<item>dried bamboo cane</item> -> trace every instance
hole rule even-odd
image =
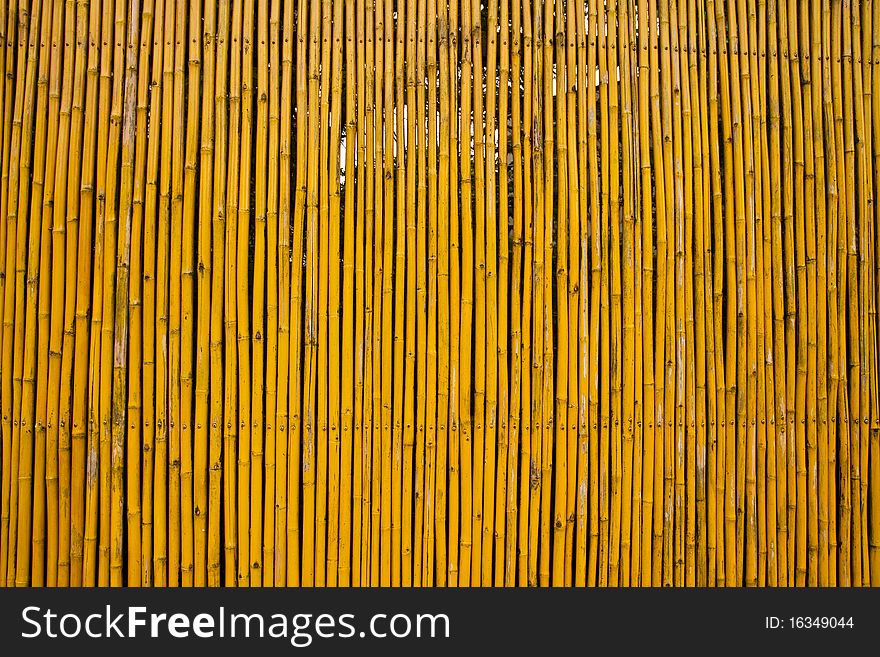
[[[11,328],[11,323],[5,319],[10,286],[6,283],[10,276],[10,257],[16,237],[8,230],[16,224],[9,222],[7,213],[10,191],[8,183],[10,175],[10,161],[12,153],[11,138],[13,110],[18,94],[13,93],[13,71],[22,66],[24,61],[18,60],[18,68],[14,55],[16,42],[21,39],[20,34],[16,40],[18,9],[16,0],[11,0],[7,7],[3,50],[5,82],[3,86],[2,145],[2,168],[0,172],[0,227],[2,263],[0,282],[0,293],[2,297],[2,307],[0,311],[0,345],[4,342],[7,335],[7,323]],[[6,411],[8,364],[6,350],[1,350],[0,355],[4,370],[0,374],[0,404],[3,413],[2,420],[2,480],[0,484],[0,493],[2,497],[0,517],[0,582],[5,584],[8,558],[9,515],[12,459],[11,454],[11,420]]]
[[[48,244],[41,245],[42,233],[49,233],[49,211],[43,215],[40,200],[43,196],[46,156],[47,107],[49,91],[49,54],[50,42],[59,56],[65,17],[71,19],[65,34],[68,51],[72,50],[71,38],[73,11],[62,12],[63,6],[59,1],[51,12],[46,8],[42,15],[42,28],[38,75],[33,149],[31,193],[34,200],[30,209],[26,279],[25,304],[18,322],[24,325],[24,361],[22,375],[18,483],[18,541],[16,551],[15,586],[42,586],[44,581],[46,494],[44,487],[34,484],[46,479],[47,446],[57,455],[57,428],[49,440],[40,426],[35,426],[36,405],[35,400],[37,368],[37,316],[39,269],[48,259]],[[56,152],[66,155],[69,134],[72,63],[69,59],[63,75],[67,85],[63,88],[57,64],[54,68],[55,77],[53,107],[57,123],[60,96],[63,89],[67,104],[62,126],[51,131]],[[44,290],[41,316],[46,317],[47,303],[45,285]],[[57,145],[57,135],[60,131],[63,143]],[[45,344],[40,344],[40,351],[47,351]],[[47,220],[41,225],[40,216]],[[54,190],[48,200],[54,198]]]
[[[339,544],[339,586],[352,585],[352,573],[357,571],[359,559],[351,557],[359,550],[353,542],[352,516],[359,502],[353,498],[352,473],[357,477],[359,468],[357,464],[356,419],[355,373],[358,354],[355,350],[356,340],[356,313],[360,321],[361,306],[355,306],[355,277],[356,263],[355,230],[356,188],[355,155],[358,151],[360,133],[356,116],[356,97],[355,4],[353,0],[347,0],[345,4],[345,61],[346,83],[345,100],[346,106],[345,129],[345,166],[342,286],[342,313],[341,436]],[[355,459],[354,471],[352,467],[353,455]],[[362,225],[359,220],[357,226],[359,231]],[[408,288],[408,295],[415,291]],[[409,322],[415,319],[408,315]],[[412,381],[412,370],[408,378]]]
[[[264,537],[263,478],[267,479],[265,489],[267,503],[274,495],[274,480],[270,480],[270,462],[274,461],[274,439],[271,434],[273,411],[268,405],[274,395],[271,387],[266,385],[269,380],[268,363],[264,363],[268,341],[266,322],[267,306],[272,304],[272,289],[266,289],[269,272],[267,262],[275,250],[268,245],[268,186],[276,163],[271,161],[268,151],[269,111],[269,30],[268,1],[257,1],[256,14],[256,39],[250,46],[256,50],[256,79],[252,81],[256,102],[254,158],[256,171],[265,171],[266,175],[256,175],[254,185],[253,248],[253,278],[250,311],[250,345],[251,367],[250,410],[252,421],[250,486],[251,492],[250,525],[248,534],[250,559],[250,585],[261,586],[265,584],[266,552]]]
[[[196,576],[193,583],[197,586],[219,586],[221,541],[220,521],[222,418],[222,399],[219,356],[220,312],[219,278],[214,270],[212,244],[217,244],[218,251],[222,248],[218,238],[223,232],[214,229],[215,213],[214,198],[217,175],[215,168],[216,143],[226,136],[220,136],[215,111],[215,82],[217,57],[216,26],[217,6],[210,2],[205,5],[201,39],[204,60],[201,117],[198,233],[198,273],[196,299],[202,312],[197,318],[196,384],[194,450],[194,466],[197,476],[194,494],[194,504],[196,508]],[[217,169],[222,168],[222,162],[217,161]]]
[[[87,470],[94,463],[88,450],[87,429],[89,384],[88,377],[90,328],[88,314],[90,306],[90,291],[86,285],[78,285],[76,290],[75,341],[73,384],[73,426],[71,432],[71,457],[69,471],[62,459],[60,471],[60,513],[62,518],[59,534],[58,586],[81,585],[83,580],[83,542],[87,486],[86,482]],[[89,279],[91,272],[95,166],[99,106],[98,89],[98,49],[96,41],[100,28],[100,8],[96,2],[89,5],[88,37],[89,41],[86,78],[84,141],[81,182],[78,188],[81,223],[77,259],[77,278],[84,281]],[[65,505],[65,487],[69,490],[69,502]]]
[[[273,86],[276,90],[279,116],[278,150],[279,154],[278,207],[278,281],[278,372],[276,414],[276,443],[275,472],[276,490],[274,552],[274,582],[276,586],[287,586],[287,555],[294,547],[287,544],[288,528],[288,482],[289,470],[291,409],[289,388],[294,377],[290,375],[291,350],[290,343],[292,333],[291,320],[292,310],[290,301],[292,264],[291,234],[292,176],[291,170],[292,138],[291,119],[293,104],[292,92],[281,94],[277,87],[279,78],[273,74]],[[293,1],[288,1],[283,4],[281,33],[275,32],[275,39],[282,38],[280,81],[281,89],[291,90],[293,86]]]
[[[252,576],[257,587],[261,584],[261,559],[260,540],[262,535],[260,513],[262,506],[262,482],[260,474],[262,469],[262,405],[253,403],[251,389],[262,390],[261,374],[252,367],[250,350],[252,334],[256,338],[257,326],[252,332],[248,315],[251,296],[256,301],[263,291],[255,287],[249,295],[249,267],[251,223],[251,197],[250,193],[254,82],[253,75],[254,8],[252,0],[246,0],[242,12],[241,53],[241,136],[239,161],[236,256],[236,338],[238,350],[238,527],[238,586],[250,586]],[[254,233],[258,229],[254,220]],[[258,357],[254,362],[260,365]]]
[[[279,96],[280,62],[279,41],[280,35],[280,3],[276,0],[268,7],[268,28],[262,35],[269,43],[269,55],[262,60],[268,67],[267,95],[268,109],[268,131],[267,158],[268,174],[266,204],[266,264],[268,283],[266,295],[265,372],[265,421],[263,526],[262,586],[275,586],[277,532],[275,528],[278,487],[279,434],[280,426],[278,414],[279,275],[284,267],[279,258],[279,197],[278,193],[280,166],[279,122],[280,100]],[[258,90],[258,103],[262,103],[262,95]],[[286,446],[286,436],[281,442]]]

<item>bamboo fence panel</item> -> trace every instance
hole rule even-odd
[[[877,319],[880,222],[880,2],[873,0],[302,0],[9,0],[0,10],[0,583],[16,586],[880,586],[880,404]]]

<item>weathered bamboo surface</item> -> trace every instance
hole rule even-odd
[[[877,316],[880,231],[880,0],[3,0],[0,4],[0,394],[2,449],[0,581],[8,586],[515,586],[880,586],[880,417]]]

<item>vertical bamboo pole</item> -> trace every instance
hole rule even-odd
[[[553,514],[551,580],[553,586],[563,586],[565,579],[564,562],[565,558],[567,514],[567,483],[568,455],[567,432],[569,336],[568,300],[569,214],[568,202],[567,101],[564,92],[568,87],[566,75],[562,13],[558,11],[552,31],[557,58],[557,71],[561,102],[557,102],[555,119],[559,136],[556,147],[558,174],[557,256],[555,270],[558,331],[558,343],[556,353],[556,369],[554,419],[554,478],[552,491],[554,500]]]
[[[141,28],[137,2],[130,5],[126,42],[125,73],[122,124],[122,152],[119,213],[121,223],[116,248],[115,314],[114,318],[112,439],[116,465],[113,475],[114,496],[119,498],[111,512],[118,514],[119,527],[111,557],[111,585],[141,585],[140,511],[140,474],[139,465],[141,449],[139,431],[128,431],[128,413],[131,417],[136,430],[140,428],[139,367],[134,365],[135,360],[139,361],[140,333],[137,312],[131,313],[132,306],[139,311],[140,243],[140,216],[135,217],[134,204],[135,187],[139,185],[142,156],[135,162],[138,145],[143,146],[146,129],[144,112],[137,109],[145,105],[140,88],[146,89],[146,67],[138,74],[138,44]],[[125,547],[127,559],[126,577],[122,575],[123,547],[122,515],[123,499],[127,503],[125,509],[128,541]],[[125,391],[131,377],[134,383],[133,390]],[[133,246],[138,252],[132,264]],[[123,470],[126,475],[125,487],[123,491]]]
[[[253,49],[255,12],[252,0],[245,0],[242,12],[241,53],[241,135],[238,186],[236,260],[236,338],[238,350],[238,493],[238,586],[250,586],[252,576],[257,587],[261,584],[261,553],[260,549],[262,494],[262,404],[253,403],[252,388],[261,391],[258,399],[262,400],[262,373],[260,367],[252,377],[251,353],[251,336],[256,334],[256,330],[252,331],[248,315],[250,296],[257,300],[262,294],[261,286],[255,286],[250,295],[249,266],[251,230],[251,197],[250,193],[254,82],[253,77]],[[256,235],[257,227],[254,221],[253,230]],[[253,358],[259,367],[259,358]]]
[[[356,230],[355,218],[357,183],[355,168],[355,155],[359,148],[360,134],[356,117],[356,69],[358,65],[355,49],[355,4],[353,0],[347,0],[345,4],[345,65],[346,79],[345,102],[345,163],[343,247],[342,303],[341,402],[341,437],[339,543],[339,586],[352,585],[352,571],[357,569],[358,560],[351,557],[357,550],[352,538],[352,515],[358,501],[353,498],[352,473],[357,478],[358,470],[357,464],[352,471],[352,459],[357,453],[355,426],[355,371],[359,354],[356,350],[355,313],[360,318],[361,306],[355,306]],[[408,314],[408,321],[412,322],[414,331],[414,318]],[[413,373],[411,369],[408,380],[412,381]],[[408,289],[408,294],[413,296],[414,290]],[[357,230],[363,225],[358,220]],[[408,355],[413,348],[410,343]],[[410,19],[415,15],[411,12]]]
[[[197,190],[200,184],[197,175],[201,157],[201,141],[204,124],[201,120],[201,99],[193,91],[199,88],[201,79],[201,4],[193,0],[189,6],[189,18],[187,66],[187,126],[184,161],[182,235],[180,323],[181,337],[180,369],[181,413],[181,479],[183,510],[183,533],[189,537],[184,540],[181,568],[183,586],[192,586],[196,580],[203,585],[206,577],[205,547],[202,511],[204,507],[206,483],[204,479],[206,457],[204,441],[195,440],[194,392],[198,353],[197,338],[197,322],[195,306],[196,280],[197,236],[201,237],[203,231],[197,231],[198,221],[196,217]]]
[[[589,361],[592,365],[589,375],[589,480],[592,484],[589,505],[589,559],[587,567],[587,584],[593,586],[597,585],[599,568],[599,534],[600,530],[598,465],[599,445],[599,379],[600,373],[599,348],[600,292],[604,250],[602,246],[599,216],[599,180],[595,174],[590,177],[590,222],[591,236],[590,263],[589,342]],[[587,168],[595,173],[598,169],[598,160],[596,96],[596,84],[594,80],[597,61],[597,45],[598,35],[597,4],[595,0],[590,0],[587,26],[589,30],[587,70],[584,78],[587,85],[587,127],[589,159]]]
[[[0,293],[2,297],[2,308],[0,312],[0,345],[4,344],[7,333],[7,325],[12,326],[5,318],[10,287],[6,284],[10,276],[10,253],[14,253],[13,246],[16,237],[8,230],[16,224],[8,221],[10,162],[12,151],[11,140],[13,108],[21,94],[19,88],[14,90],[19,93],[13,94],[14,72],[25,63],[14,56],[16,43],[22,39],[21,34],[15,34],[19,26],[17,0],[11,0],[6,9],[5,45],[3,53],[5,81],[3,86],[2,149],[0,172],[0,231],[2,238],[0,254],[2,258],[2,277],[0,281]],[[1,507],[0,516],[0,582],[5,584],[8,558],[9,515],[12,459],[11,454],[11,419],[7,413],[6,400],[8,392],[7,379],[11,380],[8,367],[7,349],[3,349],[0,356],[3,367],[0,377],[0,405],[2,409],[2,421],[0,427],[2,431],[2,480],[0,484]]]
[[[474,282],[473,188],[471,146],[471,118],[474,61],[473,56],[473,23],[472,8],[466,0],[462,5],[462,32],[460,126],[459,139],[460,143],[461,245],[461,277],[459,347],[460,383],[458,405],[461,434],[460,438],[461,512],[461,529],[459,563],[459,586],[471,586],[472,533],[472,493],[473,481],[471,392],[473,377],[471,367],[474,303]]]
[[[122,489],[123,455],[123,440],[119,431],[121,427],[113,410],[113,381],[116,346],[114,340],[116,295],[114,286],[117,272],[117,241],[119,237],[119,214],[117,204],[117,195],[129,191],[122,189],[116,174],[120,152],[121,129],[125,111],[124,104],[126,29],[126,4],[121,0],[116,3],[113,25],[113,70],[106,73],[112,77],[109,138],[104,176],[104,210],[105,216],[103,282],[103,305],[101,339],[101,455],[102,463],[101,472],[99,564],[98,583],[102,586],[118,586],[122,583],[121,569],[123,493]],[[125,148],[129,147],[127,134]]]
[[[407,123],[413,140],[408,143],[412,151],[408,158],[415,163],[414,184],[419,202],[415,208],[416,216],[412,218],[412,207],[410,223],[415,222],[416,238],[409,244],[415,247],[415,317],[410,316],[416,328],[415,445],[415,480],[413,488],[414,507],[413,512],[413,586],[425,585],[426,559],[427,547],[423,538],[428,534],[431,521],[426,514],[428,488],[434,488],[426,478],[425,461],[428,395],[433,393],[428,386],[427,377],[421,376],[428,366],[427,288],[428,254],[427,211],[422,201],[427,195],[427,182],[425,154],[425,86],[421,84],[425,74],[425,54],[426,2],[420,0],[410,18],[416,22],[416,39],[413,80],[407,102]],[[448,139],[448,118],[445,124],[443,118],[448,107],[441,87],[440,110],[440,130],[446,127]],[[446,53],[442,51],[444,31],[442,27],[438,30],[441,50],[440,64],[446,64]],[[440,75],[441,85],[448,80],[448,68],[446,77]],[[444,174],[444,164],[440,163],[440,175]],[[441,148],[447,145],[441,135]],[[411,102],[413,92],[416,102]]]
[[[202,122],[199,169],[198,250],[197,307],[202,311],[197,315],[196,358],[195,442],[194,466],[196,477],[194,496],[196,519],[196,558],[194,586],[220,586],[220,554],[221,536],[220,527],[222,399],[219,363],[215,353],[219,346],[220,302],[219,290],[214,289],[216,278],[211,243],[218,243],[219,231],[213,231],[215,192],[219,192],[220,185],[215,186],[215,162],[216,142],[224,138],[216,132],[215,104],[215,83],[217,52],[216,27],[217,7],[215,3],[209,2],[205,5],[201,39],[204,61],[202,93]],[[217,168],[221,168],[223,163],[217,162]]]
[[[553,253],[552,242],[554,174],[553,157],[554,150],[552,49],[553,39],[552,4],[545,2],[543,19],[539,19],[536,11],[535,19],[542,23],[541,30],[536,30],[536,40],[543,44],[542,74],[543,78],[543,113],[545,121],[543,128],[544,145],[540,152],[544,172],[543,181],[536,175],[536,192],[541,196],[544,203],[542,208],[536,208],[536,215],[544,219],[542,245],[544,252],[541,259],[542,311],[541,334],[542,359],[541,378],[541,417],[540,498],[539,515],[541,550],[539,557],[539,581],[542,586],[550,586],[551,529],[552,515],[550,501],[552,490],[553,450],[552,446],[554,425],[553,410],[553,298],[552,291]]]
[[[315,586],[324,586],[326,581],[328,545],[328,498],[329,410],[328,406],[329,388],[329,351],[331,347],[328,334],[329,313],[328,306],[330,255],[329,222],[321,221],[318,225],[318,256],[315,294],[317,301],[317,357],[316,428],[317,432],[315,497],[316,501],[315,540],[314,556],[315,566]],[[329,211],[329,178],[330,174],[329,137],[329,93],[320,93],[318,121],[321,158],[319,165],[316,213]],[[322,3],[321,46],[319,53],[321,76],[316,81],[320,90],[329,90],[331,59],[331,8]]]
[[[510,291],[510,196],[509,145],[511,138],[508,132],[511,76],[510,53],[510,8],[507,0],[501,0],[500,7],[498,109],[496,124],[498,133],[498,200],[499,210],[496,229],[498,268],[497,278],[498,336],[497,434],[498,452],[496,464],[496,480],[494,516],[494,573],[493,586],[504,587],[506,578],[506,545],[509,541],[507,530],[508,497],[510,488],[508,460],[512,460],[510,446],[513,437],[510,419],[510,400],[509,396],[511,370],[508,359],[510,351],[510,321],[508,314]],[[518,69],[515,73],[518,80]]]
[[[813,130],[816,185],[816,223],[814,236],[817,261],[816,285],[817,369],[817,404],[818,437],[816,475],[818,490],[817,530],[818,552],[818,575],[817,584],[827,587],[830,581],[829,564],[829,525],[830,501],[828,495],[828,464],[829,434],[828,390],[829,378],[828,371],[830,359],[828,340],[829,327],[827,305],[828,274],[827,229],[826,199],[829,191],[826,185],[826,167],[822,94],[825,83],[823,68],[821,36],[821,8],[819,3],[812,3],[809,18],[804,17],[809,26],[811,63],[810,73],[812,113],[814,118]]]
[[[395,173],[395,201],[394,216],[395,234],[394,273],[393,338],[394,342],[392,380],[391,507],[391,580],[393,586],[400,586],[403,578],[403,536],[402,531],[403,515],[402,500],[403,494],[404,406],[405,298],[407,274],[406,266],[407,236],[407,225],[405,152],[407,147],[404,120],[405,92],[404,41],[407,22],[404,7],[398,7],[396,18],[396,30],[394,52],[394,116],[393,129],[396,136],[393,146]]]
[[[31,193],[33,200],[30,210],[25,301],[18,322],[24,325],[24,361],[22,374],[18,486],[19,513],[18,518],[15,578],[15,586],[42,586],[44,582],[46,487],[34,483],[46,481],[47,446],[57,455],[57,428],[50,441],[37,423],[36,403],[38,346],[47,351],[44,337],[37,346],[38,301],[42,301],[39,315],[46,316],[47,294],[44,286],[38,286],[40,265],[48,263],[48,244],[41,244],[42,233],[49,233],[49,213],[41,213],[46,161],[47,108],[49,91],[49,50],[51,46],[60,57],[61,33],[65,32],[68,54],[72,56],[73,4],[65,12],[62,3],[56,3],[53,12],[47,7],[43,14],[38,74],[32,169]],[[64,86],[57,66],[53,67],[55,76],[53,107],[57,123],[61,91],[67,101],[63,124],[58,130],[61,134],[61,145],[55,143],[56,153],[66,155],[69,137],[72,62],[70,57],[64,71]],[[44,294],[38,300],[38,287],[43,287]],[[64,18],[70,19],[64,32]],[[41,215],[46,220],[44,226],[40,220]],[[48,200],[54,199],[54,190]],[[55,132],[53,141],[58,140]]]
[[[280,171],[279,116],[280,106],[279,102],[280,56],[279,50],[280,28],[280,3],[276,0],[270,3],[268,18],[268,30],[262,34],[260,46],[264,37],[269,43],[267,95],[268,109],[268,147],[267,159],[268,175],[266,205],[266,245],[268,288],[266,293],[265,374],[265,415],[264,476],[262,584],[266,586],[278,585],[275,579],[276,570],[277,534],[275,529],[278,487],[278,462],[286,452],[286,437],[282,440],[285,450],[279,455],[279,438],[280,426],[278,414],[279,324],[279,280],[284,264],[280,259],[281,249],[279,245],[279,177]],[[263,102],[261,93],[257,102]]]
[[[339,507],[345,502],[339,498],[340,462],[340,441],[339,437],[340,413],[340,286],[341,248],[340,211],[341,196],[340,183],[341,96],[342,52],[343,4],[337,1],[334,5],[332,44],[332,63],[329,152],[329,208],[330,212],[328,313],[329,317],[328,338],[329,389],[328,398],[328,492],[327,585],[337,586],[339,562]]]
[[[267,386],[269,378],[266,360],[267,342],[266,311],[274,291],[266,284],[271,270],[266,261],[274,256],[274,249],[267,247],[268,184],[275,164],[270,158],[268,141],[269,123],[269,8],[267,0],[257,1],[256,14],[256,41],[250,44],[256,51],[256,80],[252,80],[256,103],[254,158],[254,171],[265,171],[265,175],[256,175],[254,183],[253,252],[250,316],[251,395],[250,404],[252,422],[251,445],[249,552],[250,585],[264,586],[266,562],[264,535],[263,480],[266,476],[265,492],[267,501],[274,496],[274,480],[270,480],[270,461],[274,461],[274,439],[270,438],[274,409],[270,411],[268,403],[273,396],[272,386]],[[247,36],[243,46],[248,47]],[[264,410],[264,397],[267,404]]]
[[[241,551],[241,544],[238,530],[241,510],[236,501],[238,490],[249,482],[239,481],[238,462],[241,458],[238,436],[239,432],[239,393],[237,385],[238,357],[237,327],[238,317],[236,280],[238,263],[235,255],[237,247],[239,160],[235,155],[240,150],[241,120],[241,64],[242,14],[241,1],[232,4],[231,43],[229,47],[228,118],[228,150],[225,201],[225,231],[224,252],[225,256],[224,307],[225,324],[224,339],[225,390],[224,395],[225,439],[224,477],[227,483],[224,488],[224,507],[226,511],[225,558],[226,586],[233,586],[239,583]]]
[[[437,418],[438,444],[442,443],[444,447],[438,470],[438,481],[443,483],[442,496],[437,496],[438,509],[445,507],[439,516],[448,520],[448,534],[444,526],[439,533],[446,545],[438,550],[438,562],[445,565],[445,571],[440,579],[445,585],[456,586],[458,582],[459,525],[458,442],[455,432],[457,419],[456,368],[457,356],[456,326],[457,300],[453,285],[458,285],[457,269],[453,269],[456,226],[454,220],[457,215],[458,199],[454,179],[456,147],[457,105],[455,97],[456,63],[455,59],[456,35],[451,25],[455,19],[454,7],[442,6],[436,28],[437,53],[439,74],[439,132],[437,190],[437,248],[438,262],[437,285],[438,312],[437,317],[438,358],[437,363]]]
[[[88,316],[91,292],[88,285],[77,285],[76,301],[73,387],[73,426],[71,432],[71,458],[69,469],[65,460],[61,460],[60,477],[60,505],[61,524],[59,531],[59,556],[57,585],[81,584],[83,580],[83,539],[87,488],[86,475],[94,462],[89,451],[87,462],[88,374],[90,359],[89,338],[90,329]],[[84,139],[81,180],[78,189],[81,224],[78,242],[77,267],[77,278],[84,281],[90,279],[91,271],[94,195],[98,102],[98,51],[97,40],[100,28],[100,8],[97,3],[90,3],[89,9],[88,38],[89,42],[87,58]],[[64,503],[65,488],[70,491],[66,508]]]
[[[192,586],[194,553],[193,517],[192,390],[192,318],[186,307],[191,304],[193,281],[192,250],[194,246],[193,223],[195,161],[198,142],[197,120],[192,121],[199,105],[187,95],[185,119],[183,97],[186,93],[185,68],[198,67],[197,60],[187,56],[183,40],[195,38],[197,32],[192,29],[178,32],[175,45],[175,96],[180,100],[175,106],[175,119],[181,131],[175,142],[175,167],[172,173],[170,281],[181,281],[179,286],[174,283],[170,285],[169,349],[171,432],[171,466],[176,472],[177,483],[172,479],[172,491],[177,486],[179,513],[180,551],[179,564],[181,585]],[[176,23],[182,27],[186,22],[186,6],[178,2]]]
[[[220,417],[220,432],[223,448],[222,476],[223,484],[223,569],[225,586],[234,585],[236,564],[235,545],[235,445],[234,432],[236,428],[234,374],[235,368],[234,349],[234,312],[230,312],[232,269],[234,262],[231,257],[231,230],[234,225],[230,208],[233,198],[228,189],[228,172],[236,167],[236,162],[226,156],[237,142],[238,110],[235,71],[230,68],[228,81],[226,73],[229,61],[230,21],[230,3],[224,0],[218,7],[217,62],[215,105],[217,139],[216,152],[218,162],[228,162],[228,167],[216,167],[214,173],[213,239],[215,257],[212,296],[224,300],[212,317],[212,382],[222,382],[223,389],[222,398],[212,405],[212,425]]]
[[[296,375],[289,376],[289,399],[287,505],[286,519],[287,533],[287,585],[300,586],[304,561],[301,565],[301,548],[300,513],[301,485],[305,474],[302,468],[303,381],[303,345],[305,336],[303,323],[304,255],[304,237],[305,233],[307,164],[308,153],[306,137],[307,133],[306,107],[308,102],[306,61],[308,20],[305,0],[300,0],[297,11],[296,90],[296,111],[295,162],[296,170],[293,221],[293,239],[290,259],[291,267],[290,303],[291,307],[290,359],[289,370]],[[294,29],[291,23],[288,34]]]
[[[497,2],[490,2],[488,9],[486,56],[486,77],[485,130],[483,139],[485,170],[485,266],[485,320],[486,332],[485,343],[486,367],[483,422],[484,435],[483,448],[483,489],[477,493],[482,497],[480,561],[481,565],[480,581],[483,586],[490,586],[493,581],[493,541],[495,529],[496,468],[498,437],[499,368],[501,361],[499,350],[499,327],[498,272],[499,268],[498,217],[502,203],[506,206],[506,199],[498,198],[496,164],[498,121],[496,115],[499,91],[496,87],[498,76],[498,41],[499,27]]]
[[[438,267],[438,236],[439,208],[435,202],[427,207],[427,350],[426,354],[427,366],[428,396],[426,406],[426,456],[425,487],[430,486],[434,498],[433,551],[426,560],[435,562],[429,566],[428,582],[433,572],[437,586],[447,585],[448,563],[446,533],[446,495],[447,445],[442,434],[438,431],[442,397],[432,393],[432,382],[438,380],[439,370],[438,356],[441,327],[438,322],[438,298],[440,285]],[[437,9],[435,0],[429,0],[426,7],[426,33],[425,76],[429,82],[427,90],[426,186],[427,198],[438,199],[438,186],[437,167],[439,152],[437,141],[438,128],[437,103],[438,52],[437,47]]]
[[[103,457],[108,455],[101,440],[101,387],[103,303],[105,235],[104,228],[106,189],[105,180],[109,126],[109,118],[112,89],[109,67],[112,63],[111,51],[106,46],[100,50],[97,162],[95,181],[95,236],[92,295],[92,324],[88,364],[94,364],[89,367],[89,432],[87,461],[89,469],[87,473],[86,514],[82,554],[77,555],[75,542],[71,542],[71,583],[76,585],[77,561],[82,567],[82,585],[94,587],[97,576],[99,558],[97,552],[99,547],[98,524],[100,501],[100,491],[103,480],[101,473],[108,469]],[[109,44],[112,36],[111,6],[109,2],[102,6],[101,27],[101,44]],[[162,540],[166,539],[163,526]]]
[[[524,375],[522,365],[524,338],[523,328],[525,307],[522,302],[525,292],[525,285],[522,273],[524,269],[524,237],[523,233],[525,196],[523,187],[524,165],[523,147],[524,127],[522,112],[523,101],[520,94],[522,76],[520,63],[522,59],[523,41],[522,32],[521,3],[511,3],[511,47],[510,54],[511,82],[511,145],[513,170],[512,229],[512,261],[509,290],[510,300],[509,368],[510,380],[507,485],[506,543],[504,555],[504,586],[513,586],[517,581],[517,548],[523,538],[519,529],[523,515],[518,502],[518,467],[520,459],[521,431],[528,431],[527,423],[522,422],[522,394]]]
[[[275,31],[275,39],[282,39],[281,54],[280,89],[278,85],[279,78],[273,76],[273,87],[276,91],[279,115],[278,150],[279,154],[278,197],[278,304],[278,355],[276,421],[275,495],[274,582],[276,586],[287,586],[287,555],[294,547],[287,544],[288,530],[288,495],[290,423],[292,418],[289,387],[296,378],[290,371],[291,354],[290,343],[292,332],[291,320],[292,310],[290,301],[292,264],[291,231],[291,149],[293,101],[293,2],[288,0],[281,11],[281,32]],[[281,93],[282,88],[289,92]]]
[[[639,62],[638,75],[638,147],[640,154],[641,197],[640,201],[643,251],[642,286],[643,353],[644,357],[643,376],[643,430],[642,479],[641,483],[642,507],[633,511],[641,515],[640,528],[641,536],[633,541],[633,561],[638,560],[640,572],[637,576],[634,567],[634,584],[652,585],[651,572],[652,544],[651,524],[653,519],[655,431],[654,325],[653,303],[655,266],[652,202],[652,177],[655,169],[651,158],[650,127],[651,113],[649,80],[651,76],[651,32],[647,0],[640,0],[638,7]],[[640,552],[636,548],[636,544],[641,546]]]

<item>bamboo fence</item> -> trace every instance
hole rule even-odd
[[[4,0],[0,5],[0,428],[2,460],[0,582],[8,586],[843,586],[880,585],[880,419],[877,306],[880,295],[880,209],[880,0]]]

